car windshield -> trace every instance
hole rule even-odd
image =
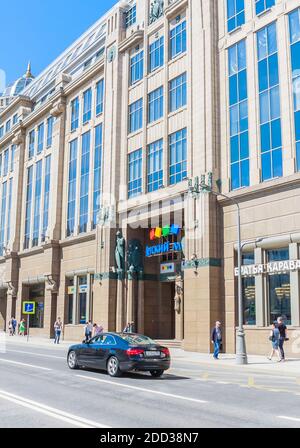
[[[150,345],[157,344],[152,339],[146,336],[142,335],[125,334],[121,334],[120,336],[123,340],[127,341],[130,345]]]

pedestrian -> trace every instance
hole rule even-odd
[[[20,323],[19,330],[19,335],[21,336],[25,336],[25,321],[23,318]]]
[[[101,334],[103,334],[104,330],[104,329],[101,325],[99,326],[95,323],[93,326],[93,335],[92,335],[93,337],[97,336]]]
[[[130,333],[135,333],[135,324],[136,323],[132,322],[130,324]]]
[[[16,319],[13,317],[12,316],[12,320],[13,334],[11,335],[15,336],[16,335],[16,331],[18,323]]]
[[[285,321],[283,316],[281,316],[277,318],[278,329],[280,333],[279,344],[279,348],[281,357],[281,361],[284,362],[285,360],[284,343],[289,340],[287,332],[287,326],[285,325]]]
[[[60,342],[61,335],[62,331],[63,325],[62,321],[60,317],[59,316],[54,324],[54,329],[55,335],[54,344],[59,344]]]
[[[92,338],[93,326],[92,322],[91,321],[87,321],[85,326],[84,329],[85,338],[85,342],[87,342]]]
[[[219,355],[222,343],[222,335],[221,322],[219,321],[217,321],[214,328],[213,328],[211,336],[211,340],[214,346],[214,352],[213,356],[215,360],[219,359]]]
[[[280,332],[279,330],[277,321],[275,321],[272,325],[272,329],[269,336],[269,340],[271,341],[272,345],[272,350],[270,356],[267,358],[271,361],[275,353],[276,353],[278,358],[278,362],[282,361],[281,360],[280,352],[279,350]]]
[[[13,330],[12,319],[11,319],[8,324],[9,336],[13,336]]]

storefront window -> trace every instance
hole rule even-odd
[[[87,294],[88,290],[87,283],[87,276],[81,276],[83,277],[79,277],[78,281],[79,293],[79,322],[80,324],[84,324],[86,323],[88,319],[87,312]]]
[[[283,316],[285,319],[287,324],[291,324],[291,306],[290,283],[290,273],[281,272],[283,273],[270,274],[268,275],[269,297],[270,320],[270,324],[278,318],[279,316]],[[267,252],[267,257],[268,263],[289,260],[289,252],[288,248],[283,248],[285,249],[271,250]]]
[[[256,325],[256,308],[255,285],[255,277],[244,277],[242,283],[243,300],[244,312],[244,325]],[[255,265],[254,256],[254,252],[243,254],[242,261],[242,265]]]
[[[30,328],[36,328],[40,329],[44,328],[44,323],[45,291],[45,286],[44,284],[42,285],[35,285],[37,286],[30,287],[29,294],[29,301],[35,302],[36,304],[36,310],[35,315],[31,315],[30,318],[29,325],[30,323]]]
[[[68,303],[67,307],[68,312],[67,313],[67,317],[66,324],[74,324],[73,315],[74,317],[74,296],[76,292],[75,289],[74,283],[74,279],[72,277],[68,282],[68,289],[67,293],[68,297]]]

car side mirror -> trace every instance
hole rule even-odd
[[[89,344],[91,342],[89,341],[83,340],[82,343],[85,344]]]

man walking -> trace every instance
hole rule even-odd
[[[12,317],[12,324],[13,334],[11,335],[15,336],[16,334],[17,324],[18,324],[16,319],[14,318],[16,317]]]
[[[282,317],[278,317],[277,321],[278,325],[278,329],[280,333],[279,344],[279,348],[281,356],[281,361],[283,362],[285,361],[284,342],[288,340],[287,333],[287,328],[284,322],[284,318]]]
[[[86,321],[86,324],[84,328],[85,336],[85,342],[88,342],[92,337],[93,329],[93,325],[92,321],[88,321],[87,323]]]
[[[214,352],[213,356],[215,360],[219,359],[219,355],[222,342],[222,335],[221,322],[219,321],[217,321],[213,330],[212,331],[211,339],[213,344],[214,344]]]
[[[54,324],[55,337],[54,344],[59,344],[60,342],[60,341],[62,330],[63,325],[60,317],[58,317],[58,318]]]

